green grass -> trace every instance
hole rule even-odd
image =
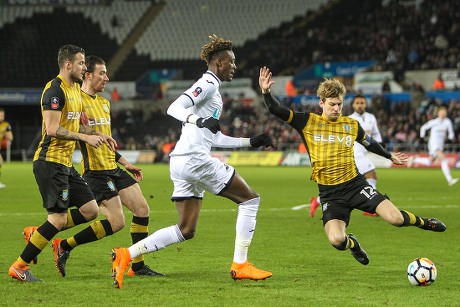
[[[265,281],[233,281],[228,274],[233,253],[236,206],[228,200],[207,194],[199,221],[196,237],[192,240],[146,255],[146,263],[156,270],[168,274],[165,278],[125,277],[123,289],[114,289],[110,275],[109,251],[114,246],[130,246],[129,226],[114,235],[97,242],[81,246],[73,251],[67,265],[67,277],[61,278],[54,266],[51,249],[47,247],[39,256],[39,263],[31,271],[45,282],[28,284],[17,282],[7,275],[8,268],[22,251],[24,244],[21,232],[24,226],[42,223],[46,217],[32,172],[31,163],[6,163],[2,170],[2,180],[8,187],[0,191],[0,261],[1,305],[70,305],[113,306],[117,305],[202,306],[425,306],[433,305],[446,306],[458,305],[458,290],[460,286],[458,275],[460,186],[448,187],[440,170],[378,169],[378,190],[387,194],[398,207],[422,216],[435,216],[446,222],[448,229],[445,233],[426,232],[413,227],[397,228],[387,224],[381,218],[367,217],[354,211],[348,231],[355,234],[369,255],[371,264],[363,266],[354,260],[349,251],[339,252],[330,246],[322,229],[319,209],[315,218],[309,218],[308,208],[295,211],[290,208],[309,202],[309,198],[317,193],[316,185],[309,180],[310,172],[308,168],[281,168],[245,167],[237,168],[246,180],[262,197],[256,232],[250,250],[249,258],[257,267],[273,271],[273,277]],[[151,207],[150,231],[177,223],[177,215],[174,204],[169,201],[172,189],[167,165],[143,165],[145,179],[140,185]],[[430,287],[414,287],[406,278],[406,267],[413,258],[429,257],[438,267],[438,279]],[[68,237],[85,226],[79,226],[61,233],[58,237]],[[125,210],[129,225],[131,214]],[[456,169],[453,175],[460,175]]]

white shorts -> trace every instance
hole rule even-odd
[[[356,155],[355,158],[355,163],[358,169],[359,173],[364,175],[365,174],[371,171],[375,170],[375,166],[371,161],[366,155]]]
[[[438,157],[437,156],[437,151],[444,151],[444,141],[436,141],[434,142],[429,142],[428,147],[430,157],[431,156],[434,158]]]
[[[205,190],[217,195],[229,184],[234,175],[235,171],[233,167],[222,162],[218,159],[207,155],[189,155],[185,156],[171,156],[170,161],[170,177],[174,184],[174,188],[171,199],[174,200],[187,199],[192,197],[203,198]]]

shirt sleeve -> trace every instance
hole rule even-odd
[[[377,120],[376,120],[375,116],[373,116],[373,120],[372,135],[371,135],[373,139],[380,143],[382,142],[382,137],[377,124]]]
[[[293,112],[292,110],[288,110],[290,111],[290,115],[288,119],[289,120],[286,120],[287,123],[298,131],[300,132],[303,130],[307,123],[310,115],[310,113],[306,112]]]
[[[211,77],[207,78],[204,77],[199,80],[182,94],[187,97],[191,101],[191,106],[196,105],[205,100],[213,94],[217,89],[217,81]]]
[[[43,110],[51,110],[62,111],[65,105],[65,96],[63,90],[59,87],[61,86],[52,86],[47,89],[44,91],[41,103],[43,108]]]

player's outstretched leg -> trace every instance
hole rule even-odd
[[[112,265],[112,276],[114,280],[113,284],[114,284],[116,288],[121,288],[122,286],[124,274],[130,264],[132,260],[128,248],[114,248],[111,255]]]
[[[441,221],[435,218],[427,218],[419,217],[410,212],[409,212],[405,210],[400,211],[403,217],[404,221],[402,226],[416,226],[425,230],[428,230],[436,232],[444,232],[447,228],[445,224]]]
[[[257,281],[260,280],[264,280],[272,276],[272,272],[262,270],[255,267],[250,263],[247,260],[246,262],[242,264],[237,264],[239,263],[232,262],[232,264],[230,272],[231,276],[234,280],[245,279],[249,279]]]

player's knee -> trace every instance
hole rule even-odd
[[[340,250],[344,250],[346,246],[347,241],[345,237],[341,234],[329,234],[328,237],[329,241],[336,249]]]
[[[126,221],[124,215],[116,215],[118,216],[113,216],[109,218],[108,219],[111,225],[112,229],[112,230],[114,233],[124,228],[126,224]]]
[[[136,216],[139,217],[149,217],[150,211],[150,209],[146,201],[142,201],[144,202],[140,202],[138,206],[135,207],[132,213]]]
[[[88,221],[94,220],[98,216],[99,212],[99,209],[97,204],[95,200],[94,200],[87,203],[81,207],[79,209],[80,213],[84,216],[84,218]]]
[[[389,222],[393,225],[399,227],[404,226],[404,218],[400,212],[398,211],[399,212],[392,213],[390,216]]]

